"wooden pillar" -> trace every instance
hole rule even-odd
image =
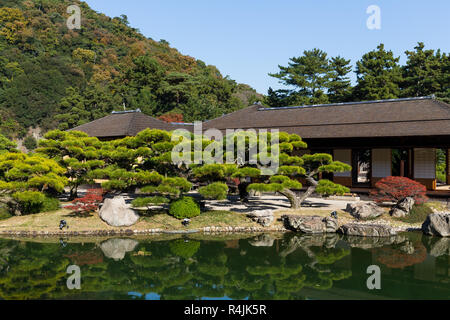
[[[446,181],[447,185],[450,185],[450,149],[447,149],[446,152]]]

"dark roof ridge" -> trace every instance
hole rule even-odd
[[[111,114],[120,114],[135,113],[142,113],[141,109],[137,108],[139,109],[134,110],[130,110],[116,111],[112,111]]]
[[[201,123],[206,123],[220,119],[226,117],[235,113],[240,112],[245,110],[250,109],[257,107],[261,107],[259,106],[261,105],[255,104],[248,106],[244,108],[233,111],[222,115],[222,116],[215,118],[206,120]]]
[[[126,134],[129,135],[130,135],[132,128],[132,126],[136,117],[136,116],[138,113],[139,112],[134,112],[132,115],[131,120],[130,118],[129,123],[126,130]]]
[[[388,99],[380,100],[371,100],[367,101],[349,102],[338,103],[324,104],[310,105],[298,106],[276,107],[263,108],[259,107],[258,111],[270,111],[279,110],[294,109],[309,108],[318,107],[341,106],[349,105],[368,104],[380,103],[395,102],[409,101],[420,100],[433,100],[437,101],[434,96],[415,97],[405,98]]]

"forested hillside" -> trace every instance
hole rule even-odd
[[[114,110],[133,109],[139,108],[146,114],[185,121],[202,120],[219,116],[246,106],[261,98],[255,90],[221,75],[218,69],[192,57],[183,55],[163,40],[157,41],[147,38],[130,26],[126,16],[111,18],[91,10],[86,3],[76,0],[1,0],[0,8],[0,132],[11,137],[19,137],[24,135],[26,128],[38,126],[46,130],[55,128],[68,129],[103,116]],[[66,24],[68,18],[67,7],[74,4],[80,5],[82,13],[81,30],[69,30]]]

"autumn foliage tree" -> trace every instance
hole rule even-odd
[[[382,202],[389,201],[399,202],[403,200],[408,197],[414,198],[416,204],[421,204],[427,201],[428,199],[426,196],[426,187],[418,182],[405,177],[390,176],[382,179],[376,183],[375,188],[370,194],[373,199],[378,202]]]
[[[65,207],[70,210],[71,210],[78,215],[85,216],[89,215],[89,214],[98,210],[100,204],[103,200],[103,195],[104,191],[101,189],[89,189],[86,194],[86,195],[80,198],[73,200],[71,205]]]

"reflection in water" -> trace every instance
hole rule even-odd
[[[63,247],[57,240],[53,243],[44,243],[8,240],[0,240],[0,299],[217,299],[398,299],[450,299],[450,286],[449,263],[450,239],[426,237],[419,234],[405,234],[390,238],[376,238],[344,237],[336,234],[316,235],[312,236],[291,234],[280,235],[263,234],[241,239],[236,238],[215,240],[211,239],[201,240],[192,238],[164,239],[111,239],[88,243],[71,243],[68,239]],[[382,290],[371,291],[366,288],[367,267],[374,264],[379,265],[382,271]],[[66,288],[67,266],[75,264],[81,267],[81,290],[70,290]]]

